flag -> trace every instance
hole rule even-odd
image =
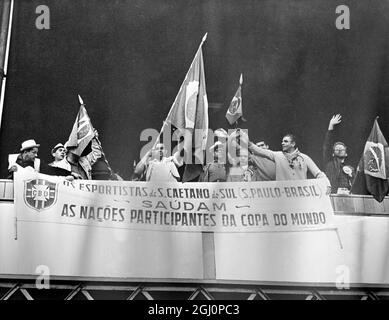
[[[375,119],[373,127],[365,145],[364,150],[357,169],[357,174],[352,187],[352,193],[363,194],[371,194],[377,201],[382,202],[389,190],[389,185],[388,181],[389,173],[389,147],[387,142],[381,131],[377,121],[377,119]]]
[[[185,168],[182,181],[185,182],[190,181],[198,177],[202,171],[204,152],[206,148],[208,128],[208,103],[206,89],[202,45],[206,38],[205,35],[195,56],[168,115],[165,122],[177,128],[184,138],[184,158]],[[164,125],[162,132],[167,128]]]
[[[230,125],[232,125],[238,121],[238,119],[242,117],[242,104],[241,87],[243,82],[243,78],[241,73],[239,84],[239,86],[235,94],[225,115]]]
[[[67,148],[76,148],[71,150],[71,152],[79,156],[81,155],[84,150],[92,140],[95,136],[94,129],[83,102],[79,95],[80,104],[80,108],[75,121],[73,127],[66,145]]]

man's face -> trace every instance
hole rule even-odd
[[[261,142],[256,143],[256,147],[257,146],[260,148],[265,149],[269,149],[269,146],[263,141],[259,141]]]
[[[286,137],[283,137],[281,145],[282,145],[282,151],[288,153],[294,150],[295,144],[289,136],[284,136]]]
[[[215,147],[214,152],[214,156],[215,160],[223,162],[226,158],[226,149],[224,144],[222,144]]]
[[[66,149],[61,147],[59,148],[52,154],[55,160],[56,161],[60,161],[64,159],[66,155]]]
[[[166,156],[166,151],[163,144],[160,143],[155,146],[155,147],[152,151],[152,157],[155,159],[159,159],[159,160]]]
[[[340,158],[346,158],[347,156],[347,149],[344,145],[340,144],[336,144],[334,147],[333,152],[334,156]]]
[[[33,148],[28,150],[23,151],[22,158],[26,161],[34,161],[36,158],[38,154],[38,148],[36,147]]]
[[[242,153],[242,155],[241,153],[239,157],[240,165],[242,166],[246,166],[248,163],[248,154],[246,153]]]

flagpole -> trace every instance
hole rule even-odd
[[[3,19],[6,14],[7,5],[9,7],[8,24],[6,31],[1,29],[1,37],[6,36],[8,37],[4,40],[5,42],[5,48],[3,65],[1,67],[3,72],[1,81],[0,104],[0,127],[1,129],[2,116],[4,104],[5,94],[5,90],[8,72],[8,65],[10,46],[12,28],[12,24],[14,7],[14,0],[4,1],[3,11],[4,9],[3,15]]]
[[[163,130],[168,123],[167,124],[167,120],[171,114],[175,105],[180,92],[181,92],[184,83],[187,78],[192,67],[196,57],[203,44],[207,38],[207,33],[205,33],[193,59],[191,64],[182,83],[173,103],[165,120],[162,126],[158,136],[154,143],[153,147],[153,149],[159,140]]]

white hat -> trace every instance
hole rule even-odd
[[[222,128],[218,128],[220,129],[217,129],[214,131],[214,135],[218,137],[225,138],[229,137],[228,136],[228,135],[227,131]]]
[[[38,144],[34,141],[36,140],[31,139],[29,140],[24,141],[21,145],[21,149],[20,150],[21,152],[27,149],[30,149],[36,147],[40,147],[40,144]]]

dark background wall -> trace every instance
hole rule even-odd
[[[310,155],[317,163],[321,164],[321,144],[332,113],[342,113],[343,121],[337,131],[337,137],[348,144],[351,162],[356,165],[376,115],[384,133],[389,138],[389,79],[388,75],[389,39],[389,1],[271,0],[164,1],[160,0],[16,0],[6,97],[0,136],[0,172],[5,176],[8,153],[17,153],[23,139],[35,138],[41,144],[40,157],[50,161],[49,151],[57,142],[66,142],[78,110],[77,93],[82,96],[94,125],[99,131],[102,144],[112,167],[128,178],[131,172],[133,160],[139,158],[139,152],[144,143],[139,141],[140,132],[146,128],[160,129],[174,99],[204,33],[208,31],[208,39],[203,47],[208,97],[209,102],[223,107],[210,109],[210,128],[226,127],[225,111],[237,87],[240,72],[244,74],[243,105],[247,128],[252,139],[266,138],[274,150],[279,150],[282,134],[291,131],[298,135],[301,150]],[[51,30],[38,30],[35,26],[35,8],[42,3],[50,8]],[[337,30],[335,8],[341,4],[349,5],[351,13],[351,30]]]

